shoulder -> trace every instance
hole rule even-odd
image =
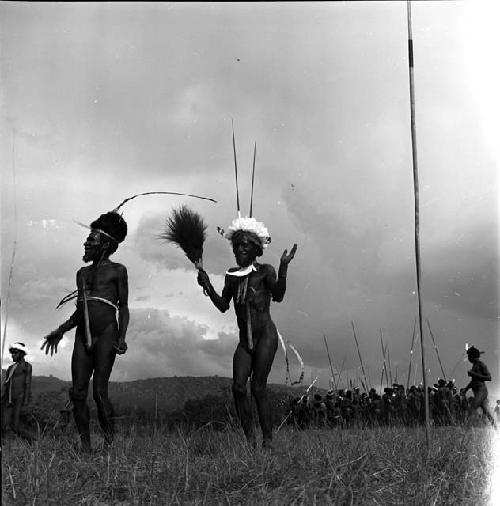
[[[111,262],[110,265],[116,272],[125,275],[127,274],[127,270],[126,266],[120,263],[115,262]]]
[[[274,267],[270,264],[262,264],[256,263],[257,270],[265,274],[275,275],[276,271]]]

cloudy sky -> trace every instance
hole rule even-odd
[[[379,384],[382,364],[380,333],[389,347],[393,378],[405,383],[414,321],[417,309],[415,263],[406,2],[259,3],[37,4],[1,3],[1,93],[2,339],[6,320],[6,342],[26,341],[35,373],[69,379],[73,333],[67,334],[56,357],[46,358],[39,350],[44,336],[71,315],[72,304],[56,311],[56,303],[74,287],[86,232],[74,220],[88,223],[132,194],[149,191],[174,191],[210,196],[218,203],[178,197],[152,196],[137,198],[123,207],[130,234],[112,258],[128,266],[131,318],[128,334],[129,352],[116,360],[113,381],[162,376],[231,375],[232,355],[237,342],[234,311],[219,314],[197,284],[195,270],[179,250],[156,239],[172,209],[186,203],[201,214],[209,227],[203,261],[217,289],[222,289],[224,270],[235,264],[227,241],[217,234],[217,226],[227,227],[236,214],[231,120],[235,126],[243,214],[248,213],[253,146],[257,142],[254,215],[268,226],[273,239],[262,260],[277,267],[282,251],[297,242],[299,251],[290,267],[286,299],[271,310],[280,333],[298,348],[306,364],[306,382],[318,375],[320,385],[327,386],[330,373],[322,335],[327,336],[335,368],[344,367],[343,379],[361,377],[351,326],[353,320],[371,384]],[[463,359],[464,343],[476,344],[497,380],[499,371],[498,228],[498,75],[493,72],[496,5],[492,2],[414,2],[412,12],[415,65],[417,143],[419,160],[423,318],[430,321],[447,377],[465,385],[469,366]],[[425,323],[426,355],[432,383],[442,373]],[[284,356],[278,351],[270,381],[284,383]],[[14,241],[17,245],[9,291],[9,276]],[[300,367],[291,357],[291,372],[295,380]]]

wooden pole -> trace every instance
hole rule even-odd
[[[380,328],[380,336],[381,344],[383,359],[383,369],[385,373],[387,387],[389,387],[389,378],[387,370],[386,361],[386,350],[384,346],[382,334],[382,330]]]
[[[368,384],[367,378],[364,367],[362,357],[360,352],[359,345],[356,334],[353,321],[351,321],[351,323],[353,331],[354,338],[356,345],[357,351],[365,381],[366,384],[369,388],[369,382]]]
[[[324,342],[325,344],[328,357],[331,371],[332,379],[334,388],[336,389],[336,386],[334,372],[332,363],[329,351],[326,335],[324,335]]]
[[[407,389],[408,391],[409,387],[412,363],[413,356],[414,344],[416,333],[416,318],[414,321],[414,325],[412,339],[410,353],[410,357],[408,373],[407,380]]]
[[[0,359],[3,361],[4,354],[7,336],[7,331],[8,311],[13,275],[16,254],[17,240],[17,207],[16,184],[16,170],[15,133],[15,129],[12,132],[12,163],[13,185],[14,211],[14,237],[13,246],[8,278],[7,291],[5,302],[4,324]],[[1,299],[0,301],[0,309],[1,307]]]
[[[427,323],[428,327],[433,343],[434,347],[443,376],[444,380],[446,381],[446,376],[440,357],[436,341],[431,329],[429,320],[427,318]]]
[[[415,245],[417,300],[419,329],[421,350],[422,371],[425,405],[425,420],[427,449],[430,450],[430,426],[429,397],[427,388],[427,384],[425,360],[425,349],[422,326],[422,308],[421,285],[420,247],[419,232],[419,195],[418,166],[415,115],[415,100],[414,67],[411,14],[411,0],[407,0],[408,45],[409,65],[410,103],[411,116],[410,120],[411,124],[411,136],[414,190],[414,201]]]

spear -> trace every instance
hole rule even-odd
[[[356,345],[359,358],[361,366],[365,381],[366,384],[369,385],[369,383],[367,380],[367,379],[363,363],[359,347],[359,345],[356,334],[353,321],[351,321],[351,323],[353,331],[354,338]]]
[[[391,364],[390,359],[390,350],[388,346],[388,345],[386,346],[388,363],[390,381],[390,385],[391,387],[393,383],[392,372]]]
[[[12,132],[12,164],[13,186],[14,212],[14,238],[8,280],[7,291],[5,305],[5,311],[3,335],[1,350],[1,359],[3,360],[5,346],[6,344],[7,332],[8,310],[12,282],[16,255],[17,239],[17,207],[16,184],[16,172],[15,131],[14,129]]]
[[[408,373],[407,380],[407,389],[408,391],[409,386],[411,371],[412,361],[414,348],[414,344],[416,332],[415,333],[416,327],[416,319],[415,317],[412,339],[411,344],[410,357]]]
[[[380,335],[381,345],[383,357],[383,370],[385,373],[386,381],[388,387],[389,385],[389,378],[387,370],[386,361],[386,356],[385,349],[383,341],[382,332],[381,328],[380,331]]]
[[[446,375],[442,364],[437,346],[433,333],[431,329],[429,320],[427,318],[427,323],[429,330],[433,343],[436,354],[440,365],[441,371],[443,375],[444,380],[446,380]]]
[[[344,370],[345,361],[345,357],[344,355],[342,362],[340,370],[338,377],[337,386],[341,383],[340,382],[341,376]]]
[[[417,300],[420,340],[425,409],[426,433],[426,441],[427,449],[430,450],[430,422],[429,399],[427,384],[425,360],[425,349],[422,326],[422,308],[421,285],[420,250],[420,245],[419,230],[420,226],[419,219],[419,193],[418,170],[417,148],[415,118],[415,100],[414,77],[413,45],[412,34],[411,11],[411,1],[407,0],[408,51],[409,71],[410,109],[410,121],[412,154],[414,201],[414,234],[415,252],[416,284]]]
[[[336,389],[336,385],[334,372],[332,363],[329,351],[326,335],[324,335],[324,341],[328,357],[331,371],[332,379],[334,384],[334,388]]]

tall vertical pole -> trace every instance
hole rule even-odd
[[[427,386],[425,359],[425,349],[423,337],[422,320],[421,281],[420,254],[419,229],[419,191],[418,174],[417,151],[415,116],[415,97],[414,74],[413,44],[412,35],[411,12],[411,0],[407,0],[408,45],[409,65],[410,98],[411,108],[411,131],[412,151],[414,190],[415,243],[416,271],[416,276],[418,307],[418,316],[421,350],[422,372],[425,404],[426,438],[427,448],[430,449],[430,425],[429,398]]]
[[[8,313],[10,296],[13,276],[13,272],[16,254],[17,240],[17,206],[16,183],[16,171],[15,130],[13,130],[12,137],[12,164],[13,186],[14,210],[14,237],[11,260],[10,264],[4,313],[4,325],[2,339],[0,360],[3,361],[7,336],[7,331]],[[0,310],[1,308],[1,297],[0,299]]]

